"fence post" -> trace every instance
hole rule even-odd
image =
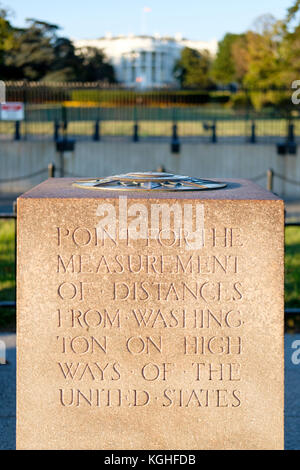
[[[137,142],[139,141],[138,130],[138,126],[137,121],[134,125],[133,132],[133,142]]]
[[[250,143],[254,144],[255,142],[256,144],[256,125],[254,121],[252,121],[251,128],[251,132]]]
[[[15,285],[17,285],[17,201],[14,201],[13,204],[13,214],[15,215],[14,222],[14,229],[15,227],[14,234],[14,251],[15,261],[14,265],[15,275]],[[15,288],[15,300],[16,298],[16,286]]]
[[[156,170],[156,172],[160,172],[158,173],[162,172],[166,172],[166,170],[164,166],[165,165],[160,165]]]
[[[56,142],[58,140],[59,136],[59,131],[60,125],[58,120],[55,120],[54,123],[54,141]]]
[[[54,162],[53,164],[52,162],[48,164],[48,177],[51,178],[55,177],[55,167]]]
[[[171,148],[171,152],[174,153],[179,153],[180,151],[180,143],[179,138],[177,132],[177,125],[175,122],[172,127],[172,133]]]
[[[212,143],[217,143],[217,139],[216,126],[216,121],[214,121],[211,128],[212,130]]]
[[[59,153],[60,165],[60,177],[64,177],[64,152],[62,149]]]
[[[99,120],[96,120],[95,123],[95,128],[93,138],[94,141],[100,141],[100,124]]]
[[[24,112],[24,137],[23,135],[24,140],[27,140],[27,136],[28,128],[27,123],[28,125],[27,112],[28,93],[28,81],[26,78],[23,82],[23,94]]]
[[[272,192],[273,192],[273,187],[274,173],[273,169],[269,168],[267,171],[267,189]]]
[[[16,121],[15,124],[15,140],[20,140],[20,121]]]
[[[297,145],[295,141],[294,128],[294,124],[293,122],[289,122],[288,127],[288,132],[286,145],[287,147],[288,153],[292,155],[296,155],[297,153]]]
[[[293,143],[294,141],[294,125],[293,123],[289,123],[288,128],[288,134],[287,139],[288,143]]]
[[[62,109],[62,124],[63,134],[65,138],[67,135],[68,123],[67,110],[67,109],[63,104]]]

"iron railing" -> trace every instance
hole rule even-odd
[[[56,139],[66,131],[72,138],[97,140],[119,136],[131,137],[137,143],[136,135],[140,138],[163,138],[172,136],[173,125],[177,125],[177,134],[180,139],[196,139],[201,142],[249,142],[253,144],[263,142],[277,143],[278,138],[300,141],[300,111],[291,101],[292,89],[241,89],[236,91],[224,90],[177,90],[165,88],[158,90],[130,90],[120,86],[100,83],[52,83],[30,82],[6,82],[6,91],[7,101],[20,101],[24,103],[25,111],[25,118],[23,122],[8,122],[0,121],[0,135],[2,139]]]

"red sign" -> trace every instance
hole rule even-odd
[[[1,113],[1,120],[14,121],[19,121],[24,119],[24,104],[21,102],[8,102],[4,103],[1,103],[0,107]]]

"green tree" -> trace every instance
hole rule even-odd
[[[43,78],[44,81],[77,81],[81,79],[83,62],[81,58],[75,53],[75,48],[72,42],[67,38],[62,37],[58,37],[55,41],[53,49],[54,58],[49,70]]]
[[[286,24],[287,26],[292,22],[290,21],[294,20],[297,14],[300,10],[300,0],[296,0],[292,6],[288,9],[286,20]]]
[[[5,17],[3,12],[3,21],[1,23],[2,17],[0,17],[0,65],[2,74],[1,78],[14,80],[23,79],[38,81],[102,81],[115,82],[114,68],[106,61],[103,52],[89,47],[84,55],[76,53],[73,43],[67,38],[58,36],[57,33],[59,26],[35,19],[28,19],[28,28],[12,28]],[[13,39],[8,43],[5,39],[5,33],[9,37],[8,32],[12,29]],[[5,45],[5,52],[1,63],[1,44]],[[1,35],[1,27],[6,32]]]
[[[182,88],[201,88],[206,89],[212,85],[212,81],[210,77],[210,73],[211,61],[209,53],[206,51],[201,52],[201,53],[196,50],[187,47],[182,50],[180,59],[176,63],[174,69],[174,75],[176,79],[178,79]]]
[[[250,60],[248,48],[247,34],[240,34],[233,43],[231,50],[232,58],[234,65],[235,72],[233,77],[235,82],[239,84],[243,84],[244,79],[249,69],[249,62]]]
[[[106,81],[113,84],[116,80],[113,66],[107,62],[104,53],[100,50],[96,48],[87,47],[84,52],[81,52],[80,57],[82,62],[80,75],[80,79],[84,81]]]
[[[15,30],[15,37],[13,46],[6,55],[5,63],[14,79],[18,79],[39,80],[43,78],[52,66],[55,58],[54,51],[54,45],[56,38],[56,32],[59,26],[33,19],[28,19],[29,27]]]
[[[218,82],[222,84],[228,84],[237,81],[236,69],[236,65],[234,60],[233,51],[233,46],[236,41],[240,38],[240,35],[228,33],[226,33],[223,39],[219,42],[217,54],[212,67],[212,75],[214,79]]]
[[[297,0],[288,10],[287,15],[283,23],[283,36],[281,50],[282,48],[283,64],[281,72],[281,78],[286,87],[290,87],[292,80],[299,79],[300,73],[300,25],[297,16],[300,10],[300,0]]]
[[[10,22],[8,18],[9,16],[9,11],[0,5],[0,75],[1,79],[6,79],[7,77],[5,62],[7,52],[13,47],[14,39],[14,29]]]
[[[280,90],[280,88],[286,86],[283,77],[282,73],[284,69],[285,60],[283,48],[283,32],[282,23],[267,15],[258,20],[256,31],[249,31],[246,35],[249,60],[248,70],[242,83],[253,91],[250,94],[253,105],[257,110],[262,107],[273,106],[287,107],[290,99],[286,100],[286,93]]]
[[[282,23],[277,21],[269,15],[265,15],[257,20],[256,24],[260,24],[256,31],[249,31],[246,35],[249,60],[249,65],[247,73],[244,79],[244,84],[253,88],[277,88],[283,85],[281,78],[281,72],[284,65],[284,59],[282,47]]]
[[[14,34],[14,29],[8,19],[9,13],[7,9],[3,8],[2,9],[0,4],[0,49],[1,53],[4,51],[8,50],[12,45],[13,38]]]

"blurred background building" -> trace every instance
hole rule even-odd
[[[119,82],[129,87],[152,88],[160,88],[166,85],[173,86],[179,85],[174,76],[174,67],[176,62],[180,57],[182,49],[188,47],[199,52],[208,51],[212,57],[216,54],[218,45],[217,40],[205,41],[194,41],[183,38],[179,33],[174,38],[168,37],[160,37],[158,34],[154,36],[139,36],[135,35],[123,36],[113,36],[109,33],[105,37],[93,40],[83,40],[73,41],[78,53],[88,54],[90,49],[97,49],[103,52],[108,60],[114,67],[116,78]]]

